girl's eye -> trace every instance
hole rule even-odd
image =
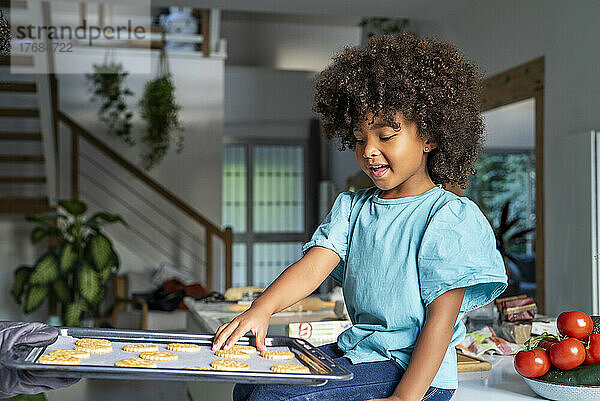
[[[356,139],[355,137],[355,142],[358,144],[362,144],[366,141],[360,139]]]
[[[380,138],[381,140],[386,141],[391,139],[397,135],[390,135],[392,136],[382,137]]]

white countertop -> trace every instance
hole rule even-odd
[[[480,372],[469,372],[459,373],[459,387],[451,401],[472,401],[476,400],[495,401],[532,400],[543,400],[544,398],[538,396],[530,389],[522,378],[515,371],[513,365],[513,356],[508,356],[487,355],[482,358],[492,363],[492,370]]]

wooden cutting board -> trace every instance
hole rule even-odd
[[[485,371],[489,371],[492,367],[491,363],[481,359],[459,353],[457,353],[457,362],[458,372],[466,372]]]

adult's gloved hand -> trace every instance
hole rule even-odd
[[[13,370],[0,365],[0,399],[10,397],[19,394],[33,394],[68,386],[75,383],[80,379],[62,378],[56,378],[37,376],[25,370]],[[56,339],[58,335],[58,330],[54,327],[38,322],[31,323],[23,322],[0,322],[0,355],[9,352],[14,345],[20,344],[43,345],[53,343]]]

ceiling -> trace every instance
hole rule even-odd
[[[476,0],[341,0],[152,0],[152,7],[181,6],[189,6],[197,8],[217,8],[230,11],[239,11],[263,13],[292,14],[319,15],[327,15],[345,17],[376,17],[405,18],[429,20],[442,19],[456,14],[469,5],[475,3]]]

